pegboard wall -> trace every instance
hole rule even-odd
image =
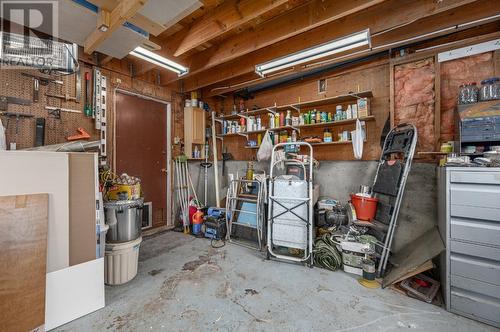
[[[7,147],[12,142],[16,143],[18,149],[34,147],[35,141],[35,118],[45,118],[45,145],[67,142],[66,137],[77,134],[77,128],[82,127],[91,135],[90,141],[99,139],[99,133],[95,128],[94,119],[85,116],[83,112],[85,101],[85,82],[84,78],[85,72],[93,73],[91,68],[80,63],[81,79],[81,95],[79,103],[46,96],[47,94],[76,96],[76,74],[52,78],[64,81],[63,85],[52,83],[45,85],[40,84],[38,102],[33,102],[33,92],[34,78],[22,76],[22,72],[35,75],[41,75],[39,71],[27,68],[23,69],[0,69],[0,95],[30,100],[32,104],[28,106],[9,104],[6,111],[32,115],[32,118],[21,118],[17,121],[15,117],[0,116],[6,131]],[[59,119],[49,114],[44,106],[51,106],[80,111],[81,113],[62,112]]]

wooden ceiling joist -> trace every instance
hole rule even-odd
[[[136,14],[129,18],[127,21],[142,29],[155,36],[156,36],[163,32],[166,28],[165,26],[159,23],[153,21],[140,13],[136,13]],[[109,12],[116,8],[120,1],[118,0],[89,0],[96,6]]]
[[[217,65],[224,63],[265,47],[276,43],[352,14],[362,11],[370,7],[384,2],[385,0],[314,0],[303,6],[298,7],[263,24],[258,26],[254,29],[233,36],[223,41],[216,48],[194,57],[190,69],[191,75],[211,68]]]
[[[206,14],[192,25],[185,37],[174,54],[176,57],[184,54],[242,25],[250,21],[267,12],[287,3],[289,0],[230,0],[217,7],[211,12]]]
[[[295,52],[365,29],[369,27],[372,35],[397,28],[406,24],[410,24],[420,19],[460,7],[472,8],[476,6],[487,15],[493,11],[497,11],[495,3],[487,0],[445,0],[437,2],[433,0],[422,0],[418,1],[408,0],[390,0],[376,6],[371,7],[363,11],[320,26],[308,32],[297,35],[259,50],[250,53],[246,56],[230,61],[184,79],[184,87],[186,91],[190,91],[253,72],[256,64],[264,62],[274,58]],[[454,15],[450,15],[448,19],[452,19]]]
[[[103,31],[97,27],[95,29],[87,38],[84,43],[84,49],[85,53],[90,54],[96,50],[102,43],[108,37],[128,20],[132,17],[143,7],[147,0],[121,0],[118,4],[109,14],[109,27],[104,31]]]

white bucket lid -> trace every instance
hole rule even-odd
[[[135,240],[121,243],[106,243],[105,246],[105,250],[108,251],[117,251],[126,250],[132,248],[137,245],[139,245],[142,241],[142,237],[140,237],[136,239]]]

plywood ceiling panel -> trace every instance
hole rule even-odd
[[[95,29],[97,17],[96,13],[71,1],[59,1],[59,38],[82,45],[89,34]],[[133,49],[145,41],[147,37],[128,28],[122,26],[98,47],[97,51],[110,56],[120,59],[124,57]]]
[[[143,15],[154,21],[164,25],[168,28],[176,23],[180,20],[189,15],[202,6],[202,3],[196,0],[185,0],[181,1],[175,0],[149,0],[139,12]]]

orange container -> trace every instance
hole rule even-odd
[[[376,214],[377,206],[378,199],[374,198],[359,196],[354,194],[350,194],[351,201],[355,209],[357,219],[366,221],[370,221],[374,218]]]

